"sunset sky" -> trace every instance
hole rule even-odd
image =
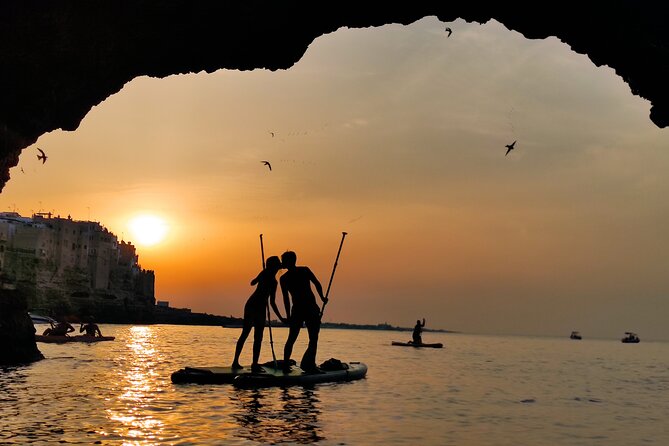
[[[298,63],[287,71],[226,71],[133,80],[118,93],[91,110],[75,132],[53,131],[24,151],[0,197],[0,209],[28,215],[40,211],[98,221],[125,240],[137,243],[141,266],[156,271],[156,298],[201,312],[239,316],[252,289],[248,283],[261,268],[259,234],[264,233],[266,255],[278,255],[289,249],[327,285],[342,231],[348,231],[324,320],[408,326],[425,316],[428,327],[475,333],[565,335],[577,329],[586,337],[621,337],[625,331],[636,331],[642,339],[669,339],[669,174],[669,129],[659,129],[649,120],[649,102],[635,96],[611,68],[594,66],[587,56],[576,54],[557,39],[529,40],[494,21],[481,25],[455,21],[449,38],[437,18],[427,18],[408,26],[340,30],[317,39]],[[143,214],[164,219],[168,230],[162,242],[145,247],[133,239],[129,221]],[[44,165],[37,159],[37,146],[50,156]],[[505,157],[505,145],[516,140],[516,149]],[[271,172],[260,160],[272,163]]]

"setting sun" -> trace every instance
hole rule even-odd
[[[168,225],[162,218],[151,215],[142,215],[134,218],[129,222],[129,227],[134,240],[137,243],[146,246],[152,246],[162,241],[168,233]]]

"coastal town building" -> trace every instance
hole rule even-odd
[[[26,218],[15,212],[1,212],[0,217],[0,282],[13,286],[26,296],[29,310],[59,316],[74,315],[81,318],[92,316],[99,320],[115,322],[151,320],[155,304],[154,289],[155,276],[153,271],[141,269],[134,245],[123,241],[98,222],[73,220],[70,216],[63,218],[47,213],[38,213]]]

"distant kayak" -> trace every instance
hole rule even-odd
[[[186,367],[171,374],[171,381],[176,384],[194,383],[201,384],[232,384],[237,387],[244,388],[252,388],[276,386],[304,385],[327,382],[348,381],[364,378],[367,371],[367,365],[358,362],[342,363],[338,370],[323,370],[319,373],[306,373],[300,368],[293,365],[290,374],[284,374],[280,367],[275,369],[273,362],[262,363],[263,373],[252,373],[249,366],[241,369],[232,369],[228,367]]]
[[[51,335],[47,336],[41,335],[35,335],[35,339],[37,342],[50,343],[61,343],[80,342],[89,343],[107,341],[112,341],[116,338],[112,336],[106,336],[98,337],[82,335],[72,336],[59,336]]]
[[[444,344],[440,343],[426,343],[416,344],[412,342],[406,342],[392,341],[392,345],[395,346],[402,346],[418,348],[442,348]]]

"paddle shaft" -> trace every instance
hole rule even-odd
[[[337,254],[333,267],[333,268],[325,295],[326,299],[329,298],[329,294],[334,275],[337,267],[344,240],[347,234],[346,232],[342,232],[342,237]],[[321,319],[325,308],[328,302],[324,302],[320,312],[320,317]]]
[[[274,349],[273,337],[272,333],[271,318],[269,303],[269,300],[266,305],[267,309],[267,313],[269,333],[271,350],[274,364],[275,368],[277,368],[277,362]],[[260,240],[261,250],[262,262],[263,272],[265,269],[265,257],[264,253],[263,234],[260,234]]]

